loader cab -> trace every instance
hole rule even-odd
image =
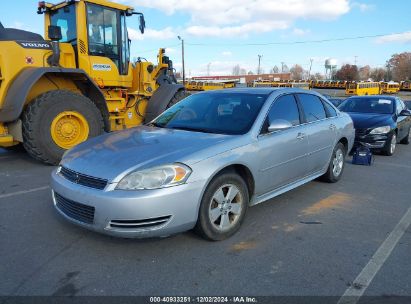
[[[73,47],[76,58],[77,67],[84,70],[99,83],[103,86],[110,86],[131,87],[132,83],[132,66],[130,63],[130,40],[128,36],[127,24],[126,19],[134,14],[133,9],[127,6],[99,0],[81,0],[79,1],[70,1],[50,7],[46,11],[46,26],[53,25],[61,27],[62,37],[61,43],[70,43]],[[140,18],[140,29],[144,29],[144,18]]]

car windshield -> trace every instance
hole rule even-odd
[[[211,92],[209,93],[200,93],[192,95],[183,100],[166,111],[151,123],[154,126],[173,129],[177,129],[200,132],[233,135],[245,134],[249,131],[255,120],[261,108],[269,94],[245,93],[227,93]]]
[[[340,110],[344,112],[372,113],[379,114],[392,114],[394,111],[394,101],[391,99],[385,99],[381,97],[369,97],[365,98],[350,98],[344,101],[339,107]]]

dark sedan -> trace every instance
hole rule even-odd
[[[354,147],[361,145],[380,150],[386,155],[392,156],[394,153],[398,142],[402,144],[409,144],[409,139],[411,124],[411,112],[406,106],[402,100],[393,96],[357,96],[349,98],[342,103],[339,107],[341,111],[346,112],[350,115],[354,123],[356,134]]]

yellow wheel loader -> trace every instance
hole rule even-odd
[[[164,48],[159,50],[157,64],[141,60],[130,62],[130,41],[128,37],[127,20],[136,14],[139,19],[141,33],[144,33],[145,23],[144,16],[131,7],[102,0],[68,0],[55,5],[40,1],[37,13],[45,15],[45,39],[40,35],[31,32],[15,29],[5,28],[0,24],[0,147],[7,148],[22,144],[29,154],[36,159],[49,164],[57,164],[66,150],[92,137],[108,132],[133,127],[152,119],[185,96],[184,86],[177,84],[174,75],[172,62],[165,54]]]

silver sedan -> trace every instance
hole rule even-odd
[[[284,89],[263,88],[259,89],[234,89],[200,93],[190,96],[166,111],[149,124],[131,129],[101,136],[79,145],[66,153],[60,165],[52,174],[51,182],[54,205],[58,212],[71,222],[101,233],[128,238],[161,237],[193,229],[208,240],[223,240],[236,232],[243,221],[248,207],[258,204],[319,177],[328,182],[338,182],[343,172],[345,155],[352,147],[355,134],[351,118],[346,114],[340,112],[325,98],[314,92],[297,89]]]

